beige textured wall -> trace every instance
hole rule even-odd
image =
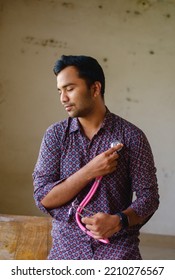
[[[52,123],[67,117],[59,102],[59,98],[57,94],[55,78],[52,72],[54,62],[62,54],[84,54],[96,57],[103,67],[106,75],[107,84],[106,91],[106,103],[110,110],[136,124],[146,133],[153,150],[157,167],[161,199],[160,208],[151,221],[143,228],[144,232],[167,234],[175,234],[174,215],[173,210],[175,195],[174,187],[175,181],[175,159],[174,155],[175,133],[174,129],[175,111],[175,86],[174,82],[175,64],[175,1],[147,0],[143,1],[131,0],[91,0],[87,1],[73,0],[68,1],[54,0],[0,0],[0,59],[1,63],[0,72],[0,191],[0,213],[35,215],[40,215],[34,204],[32,196],[33,189],[31,176],[37,157],[41,139],[46,128]]]

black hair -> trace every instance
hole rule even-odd
[[[80,78],[84,79],[89,87],[95,82],[97,81],[101,83],[101,93],[102,97],[104,97],[105,87],[105,78],[103,70],[97,60],[92,57],[88,56],[80,55],[75,56],[71,55],[62,55],[60,59],[56,61],[53,70],[55,74],[56,75],[57,75],[65,68],[69,66],[74,66],[78,70],[79,76]]]

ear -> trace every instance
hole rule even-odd
[[[93,86],[92,84],[93,96],[96,97],[98,96],[101,95],[101,83],[99,81],[95,81],[97,82],[94,82]]]

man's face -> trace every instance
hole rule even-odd
[[[72,66],[68,66],[60,72],[57,76],[57,86],[60,96],[60,100],[65,109],[70,117],[77,117],[84,118],[90,115],[94,109],[93,91],[93,84],[90,89],[88,88],[85,80],[80,78],[78,74],[78,70],[74,67]]]

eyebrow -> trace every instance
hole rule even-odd
[[[63,89],[69,86],[73,86],[77,84],[73,83],[67,83],[69,84],[64,84],[66,85],[62,86]],[[57,87],[58,91],[61,90],[61,89]]]

